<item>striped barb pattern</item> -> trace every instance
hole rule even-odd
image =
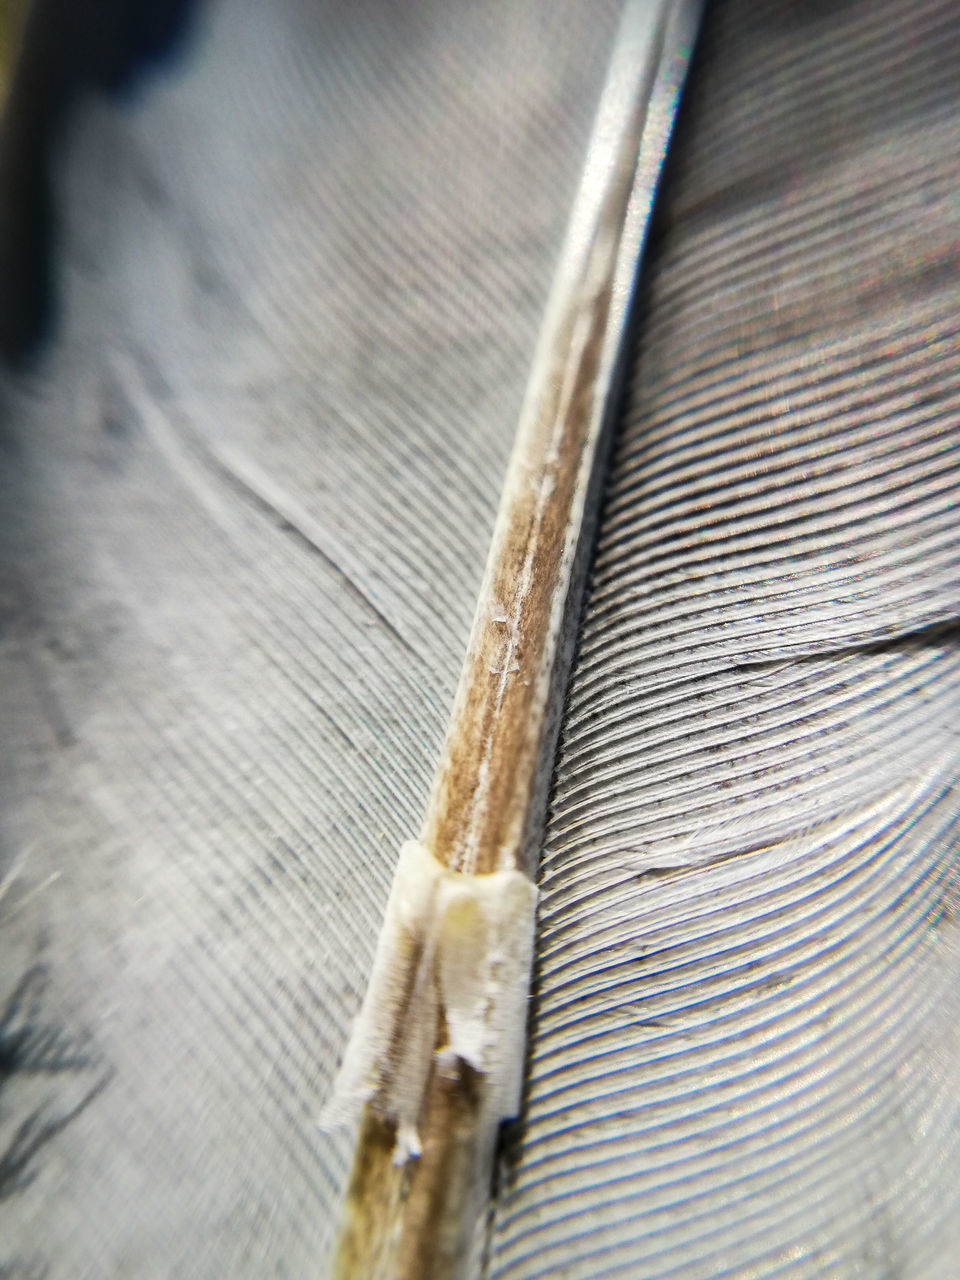
[[[501,1210],[492,1275],[499,1279],[624,1277],[952,1280],[960,1238],[960,645],[960,132],[956,129],[960,27],[952,4],[755,5],[744,0],[710,10],[645,275],[645,304],[563,730],[542,880],[538,986],[526,1127]]]

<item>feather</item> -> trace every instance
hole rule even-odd
[[[352,1156],[349,1137],[317,1128],[369,971],[399,849],[426,812],[535,346],[621,5],[209,0],[180,62],[126,102],[80,102],[55,164],[61,325],[37,370],[5,378],[0,396],[0,1010],[31,993],[30,1034],[84,1050],[77,1073],[18,1070],[0,1078],[0,1149],[17,1163],[17,1189],[0,1203],[0,1269],[66,1280],[78,1275],[327,1276]],[[952,1280],[960,1238],[960,1091],[957,789],[958,377],[957,20],[950,0],[825,5],[733,0],[710,7],[655,222],[557,757],[542,862],[530,1052],[513,1166],[502,1178],[487,1268],[496,1280],[610,1276]]]
[[[3,859],[21,870],[3,903],[3,1000],[40,958],[50,974],[44,1020],[90,1040],[112,1073],[108,1087],[38,1155],[34,1179],[1,1208],[0,1263],[44,1266],[51,1277],[159,1271],[202,1277],[325,1274],[350,1167],[350,1136],[317,1129],[369,973],[399,847],[420,825],[453,699],[529,369],[618,22],[618,4],[349,6],[290,0],[226,0],[200,7],[184,58],[126,102],[89,99],[73,119],[58,161],[60,331],[35,371],[4,380],[0,483],[4,618],[0,704]],[[19,1124],[35,1102],[16,1081],[3,1093],[3,1123]]]

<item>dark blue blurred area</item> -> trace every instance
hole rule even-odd
[[[12,366],[22,365],[34,356],[52,325],[55,297],[56,211],[52,205],[50,167],[74,104],[89,90],[123,96],[155,65],[176,55],[185,42],[199,0],[34,0],[30,7],[20,58],[0,131],[0,358]]]

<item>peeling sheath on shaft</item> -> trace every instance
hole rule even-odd
[[[701,6],[684,0],[627,0],[530,376],[453,712],[420,837],[402,849],[364,1001],[324,1121],[360,1124],[332,1274],[339,1280],[451,1280],[480,1273],[499,1125],[519,1111],[536,906],[535,877],[563,685],[567,675],[624,336],[644,237]]]

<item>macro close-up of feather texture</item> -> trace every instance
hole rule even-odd
[[[0,1280],[316,1277],[320,1280],[958,1280],[960,1247],[960,10],[945,0],[6,0],[0,22]]]

